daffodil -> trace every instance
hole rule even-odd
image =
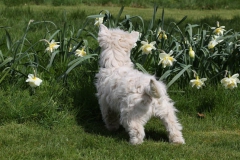
[[[159,61],[158,65],[162,64],[163,68],[165,68],[167,66],[172,66],[174,61],[176,61],[176,59],[171,56],[173,53],[172,49],[168,54],[164,52],[159,54],[160,61]]]
[[[214,36],[211,41],[210,41],[208,45],[208,49],[212,49],[219,43],[223,41],[220,36]]]
[[[225,26],[219,26],[219,22],[217,20],[217,27],[212,27],[210,28],[214,30],[213,33],[219,36],[222,36],[224,31],[225,31],[224,27],[225,29]]]
[[[238,80],[239,74],[235,74],[232,76],[226,77],[221,80],[222,85],[227,89],[232,89],[237,87],[237,83],[240,83],[240,82],[239,78]]]
[[[46,49],[46,51],[50,51],[51,53],[61,45],[57,45],[61,42],[55,42],[54,38],[52,41],[51,39],[51,42],[48,41],[44,39],[44,42],[45,40],[48,44],[49,45]]]
[[[164,30],[160,29],[162,28],[160,26],[157,34],[158,38],[158,39],[162,40],[160,39],[165,39],[166,40],[167,39],[167,35],[166,35]]]
[[[133,46],[134,49],[137,45],[137,43],[134,43]]]
[[[154,41],[150,43],[147,42],[149,41],[141,41],[142,47],[141,45],[140,51],[141,49],[143,53],[146,54],[151,54],[152,52],[152,50],[156,50],[157,49],[153,46],[157,43]]]
[[[85,56],[86,55],[85,48],[84,46],[81,50],[77,49],[75,52],[75,55],[81,57]]]
[[[103,17],[98,17],[100,18],[96,18],[95,21],[94,25],[97,26],[98,26],[103,23]]]
[[[212,49],[219,43],[214,39],[210,41],[208,45],[208,49]]]
[[[196,76],[196,79],[194,79],[190,80],[190,84],[191,84],[193,88],[194,86],[198,89],[199,89],[203,86],[205,85],[204,82],[205,80],[206,82],[207,78],[201,78],[200,80],[198,76]]]
[[[195,53],[192,48],[191,46],[189,49],[189,55],[192,59],[193,58],[195,57]]]
[[[31,87],[35,87],[40,86],[40,85],[42,82],[42,80],[34,75],[33,74],[29,74],[28,77],[29,78],[25,81],[28,82]]]
[[[216,35],[223,35],[224,30],[225,31],[224,27],[225,29],[225,26],[221,26],[217,28],[213,31]]]

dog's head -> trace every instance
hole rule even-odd
[[[105,49],[111,46],[114,47],[119,47],[125,50],[130,51],[133,47],[134,45],[137,41],[139,37],[139,32],[134,31],[130,33],[119,29],[120,28],[112,29],[108,29],[105,25],[101,24],[99,29],[98,38],[99,45],[104,49]]]
[[[99,29],[98,38],[99,45],[102,49],[100,64],[103,67],[118,67],[124,65],[130,64],[130,52],[132,48],[133,48],[139,37],[139,32],[134,31],[130,33],[119,29],[120,28],[112,29],[108,29],[105,25],[101,24]]]

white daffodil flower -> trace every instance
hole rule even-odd
[[[98,17],[100,18],[96,18],[95,21],[94,25],[96,26],[100,26],[101,23],[102,25],[104,18],[102,17]]]
[[[172,66],[174,61],[176,61],[176,59],[171,56],[173,53],[172,49],[168,54],[164,52],[159,54],[160,61],[159,61],[158,65],[162,64],[163,68],[165,68],[167,66]]]
[[[32,74],[29,74],[28,77],[29,78],[25,81],[28,82],[31,87],[35,87],[40,86],[40,85],[42,82],[42,80],[41,79],[37,77]]]
[[[85,47],[84,47],[80,50],[78,48],[75,52],[75,55],[81,57],[86,56]]]
[[[199,79],[198,75],[196,78],[197,79],[194,79],[190,80],[190,83],[193,88],[194,86],[198,89],[199,89],[203,86],[205,85],[204,82],[205,80],[206,82],[207,78],[203,78]]]
[[[217,28],[213,31],[216,35],[222,36],[224,31],[225,31],[224,27],[225,29],[225,26],[221,26]]]
[[[156,50],[157,49],[153,46],[157,43],[154,41],[150,43],[147,42],[149,41],[141,41],[142,47],[141,45],[140,51],[141,49],[143,53],[146,54],[151,54],[152,52],[152,50]]]
[[[50,41],[52,42],[50,42],[46,40],[43,40],[47,42],[49,46],[46,48],[46,51],[50,51],[51,53],[61,45],[57,45],[61,42],[55,42],[54,38],[53,40]]]
[[[208,45],[208,49],[212,49],[219,43],[223,41],[223,38],[222,40],[220,36],[214,36],[211,41],[210,41]]]
[[[133,46],[134,49],[137,45],[137,43],[134,43]]]
[[[235,74],[232,76],[226,77],[221,80],[221,84],[227,89],[232,89],[237,87],[237,83],[240,83],[240,82],[239,78],[238,80],[239,74]]]
[[[191,46],[189,49],[189,55],[192,59],[193,58],[195,57],[195,53],[192,48]]]
[[[213,33],[219,36],[222,36],[224,31],[225,31],[224,27],[225,29],[225,26],[219,26],[219,22],[217,20],[217,27],[212,27],[210,28],[214,30]]]

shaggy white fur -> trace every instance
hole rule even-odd
[[[135,144],[141,144],[145,136],[144,127],[148,120],[153,116],[159,117],[163,122],[169,134],[169,141],[173,143],[185,144],[181,131],[183,127],[179,123],[175,114],[176,110],[173,105],[174,104],[167,94],[165,85],[161,82],[156,80],[155,77],[138,71],[139,70],[134,69],[133,64],[130,59],[130,52],[139,37],[139,32],[130,32],[132,33],[125,32],[119,29],[109,29],[101,23],[98,38],[99,44],[102,50],[100,57],[100,70],[98,74],[96,74],[97,82],[96,81],[97,94],[103,119],[106,125],[109,130],[114,130],[118,129],[120,124],[124,127],[129,134],[130,138],[130,143]]]

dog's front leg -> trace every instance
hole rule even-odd
[[[114,131],[118,129],[120,124],[119,123],[119,114],[118,114],[111,109],[111,108],[104,99],[100,99],[99,104],[100,104],[100,108],[102,115],[103,120],[107,129],[110,131]]]
[[[134,145],[140,144],[143,143],[143,140],[145,136],[144,128],[142,124],[140,122],[131,120],[130,122],[126,120],[123,124],[123,126],[126,130],[128,133],[130,137],[130,143]]]

